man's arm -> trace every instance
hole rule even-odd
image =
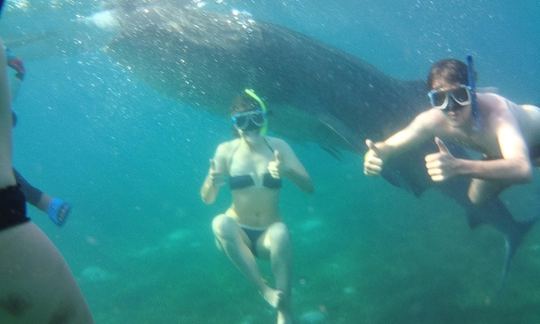
[[[438,111],[429,110],[418,115],[408,126],[394,134],[384,141],[375,143],[368,139],[366,142],[368,149],[364,157],[364,173],[367,175],[379,175],[382,170],[384,163],[390,156],[422,142],[433,136],[433,125],[437,124],[439,119]]]
[[[496,128],[495,132],[499,145],[502,158],[500,159],[485,161],[479,161],[461,160],[460,174],[476,178],[488,180],[499,180],[508,181],[514,183],[524,183],[532,180],[532,167],[527,146],[519,127],[518,123],[508,109],[505,109],[495,117]]]

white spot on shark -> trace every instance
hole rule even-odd
[[[115,16],[116,12],[113,10],[108,10],[104,11],[98,12],[88,17],[84,17],[80,18],[87,24],[92,24],[103,30],[113,30],[119,27],[119,24]]]

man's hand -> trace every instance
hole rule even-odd
[[[448,179],[454,176],[458,173],[459,161],[451,154],[446,146],[442,140],[435,136],[435,142],[439,149],[439,152],[427,155],[425,159],[427,171],[433,181],[440,182]]]
[[[381,157],[380,150],[376,146],[370,139],[366,139],[365,143],[368,148],[368,150],[364,156],[364,174],[370,176],[377,176],[381,173],[383,166],[383,160]]]

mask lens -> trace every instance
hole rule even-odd
[[[446,107],[447,103],[447,93],[444,91],[437,91],[433,90],[427,95],[429,96],[431,105],[436,108],[443,109]]]
[[[263,125],[265,120],[264,121],[264,116],[263,112],[258,112],[251,115],[251,119],[254,124],[258,126],[262,126]]]
[[[248,126],[249,122],[249,117],[244,114],[240,113],[241,114],[236,114],[231,117],[232,121],[236,128],[243,130]]]
[[[465,105],[470,103],[470,95],[469,90],[465,87],[459,87],[459,88],[452,90],[451,95],[454,100],[459,104],[461,105]]]
[[[241,129],[245,128],[247,125],[249,121],[249,118],[246,116],[235,116],[234,119],[234,121],[237,127],[238,127]]]
[[[436,92],[433,97],[434,99],[435,106],[441,106],[444,104],[447,97],[447,94],[444,92]]]

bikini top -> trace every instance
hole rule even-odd
[[[242,189],[255,185],[252,175],[238,175],[229,177],[229,186],[231,190],[235,190]],[[267,188],[272,189],[280,189],[282,185],[281,179],[272,177],[270,173],[264,173],[263,178],[262,185]]]
[[[255,185],[255,182],[253,178],[249,173],[244,175],[229,176],[229,186],[231,190],[237,190],[246,188]],[[273,178],[269,172],[263,174],[263,178],[262,185],[267,188],[272,189],[280,189],[282,185],[282,182],[280,178]],[[268,142],[266,138],[263,138],[266,144],[272,153],[274,153],[273,149]],[[235,154],[236,149],[231,155],[230,161]],[[229,161],[229,167],[231,164]]]

